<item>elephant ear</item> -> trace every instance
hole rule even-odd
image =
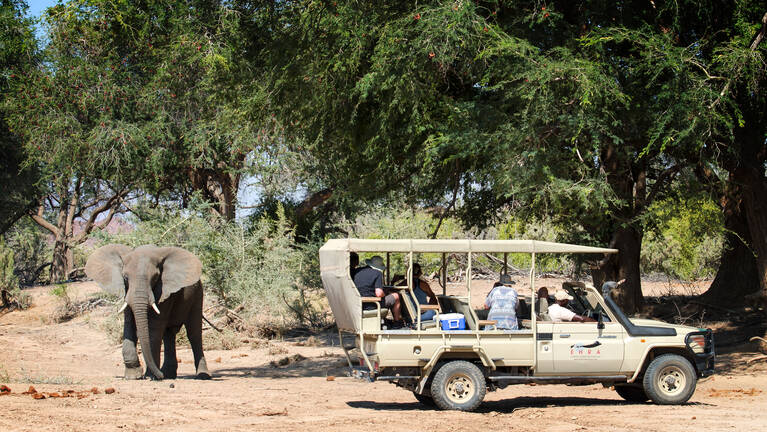
[[[163,248],[164,256],[162,264],[162,293],[159,302],[162,302],[174,293],[199,281],[201,276],[201,262],[195,255],[184,249],[176,247]]]
[[[111,294],[116,295],[125,295],[125,286],[122,273],[124,257],[128,255],[132,250],[129,246],[117,244],[109,244],[98,249],[90,256],[86,264],[85,269],[87,276],[95,280],[102,289]]]

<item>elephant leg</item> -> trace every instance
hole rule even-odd
[[[195,364],[197,379],[210,379],[211,376],[208,370],[206,361],[204,357],[202,339],[202,287],[198,284],[198,291],[194,300],[194,304],[184,325],[186,329],[187,334],[193,353]]]
[[[164,332],[164,326],[158,325],[152,326],[150,323],[150,330],[149,328],[150,338],[151,354],[154,361],[156,365],[160,365],[160,356],[162,343]],[[158,379],[150,372],[148,368],[145,374],[148,378],[153,379]]]
[[[164,355],[163,365],[161,369],[166,379],[175,379],[177,376],[177,371],[178,365],[176,351],[176,335],[180,327],[170,327],[165,330],[163,337]]]
[[[142,371],[137,352],[137,332],[134,318],[131,308],[127,307],[124,312],[124,325],[122,351],[125,366],[124,379],[131,380],[140,379],[142,376]]]

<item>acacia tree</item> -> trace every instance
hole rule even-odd
[[[73,267],[73,247],[85,241],[92,231],[107,226],[117,212],[124,211],[123,203],[134,181],[145,171],[142,162],[148,146],[132,123],[135,113],[134,96],[137,88],[131,81],[131,72],[122,61],[123,57],[113,44],[108,43],[110,36],[99,27],[81,25],[90,18],[81,11],[63,5],[48,10],[46,19],[50,41],[42,53],[43,60],[38,67],[17,80],[16,94],[9,104],[9,122],[22,139],[26,155],[26,164],[40,171],[43,197],[29,212],[31,219],[54,236],[54,247],[50,274],[52,282],[67,279]]]

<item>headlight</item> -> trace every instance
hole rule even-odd
[[[693,352],[697,354],[701,354],[705,352],[705,347],[706,343],[704,335],[693,335],[688,338],[688,343],[689,347],[693,350]]]

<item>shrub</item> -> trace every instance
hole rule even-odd
[[[24,309],[30,306],[30,297],[25,293],[20,290],[18,279],[14,272],[14,253],[10,248],[6,246],[4,240],[0,237],[0,307],[5,308],[12,308],[12,307]]]
[[[26,218],[22,218],[4,235],[8,247],[14,251],[14,272],[18,278],[21,285],[29,285],[47,281],[48,272],[44,270],[52,254],[52,246],[48,235],[37,227]]]
[[[680,201],[668,199],[654,203],[649,210],[651,217],[656,223],[647,230],[642,246],[641,264],[643,273],[660,272],[675,278],[690,280],[712,276],[716,272],[724,243],[724,235],[721,211],[713,201],[704,197]]]

